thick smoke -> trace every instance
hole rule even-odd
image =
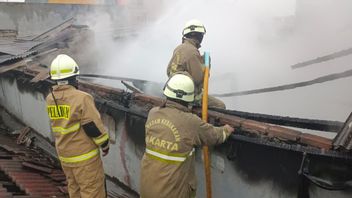
[[[324,75],[336,72],[340,72],[351,68],[352,55],[295,70],[291,70],[291,65],[351,47],[352,19],[352,2],[348,0],[335,1],[331,0],[235,0],[182,0],[172,1],[160,0],[152,6],[139,8],[145,12],[144,20],[135,21],[131,20],[122,26],[130,30],[133,36],[123,39],[112,39],[104,29],[120,28],[109,19],[108,15],[99,16],[102,22],[92,26],[96,32],[101,61],[99,67],[102,74],[121,76],[161,82],[166,82],[166,68],[172,54],[173,49],[181,42],[181,32],[184,24],[187,20],[195,18],[200,20],[205,24],[207,31],[203,41],[201,52],[210,51],[212,62],[210,85],[210,93],[223,93],[268,87],[308,80]],[[351,77],[331,82],[285,91],[228,98],[223,98],[228,108],[246,111],[282,115],[344,121],[352,109],[351,94],[347,91],[351,81]],[[151,12],[153,17],[148,17]]]

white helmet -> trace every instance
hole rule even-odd
[[[187,102],[193,102],[194,100],[194,83],[192,79],[188,76],[184,74],[176,74],[169,78],[164,88],[164,95],[170,98],[181,100]]]
[[[196,19],[193,19],[189,21],[185,24],[182,34],[184,36],[189,33],[194,32],[198,32],[204,34],[206,33],[206,30],[204,26],[200,21]]]
[[[50,69],[50,75],[52,80],[59,80],[64,79],[69,77],[74,76],[79,74],[79,68],[77,64],[74,59],[73,59],[69,56],[64,54],[60,54],[52,61]]]

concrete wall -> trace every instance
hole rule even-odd
[[[38,92],[31,93],[27,92],[20,92],[17,87],[17,83],[15,80],[11,80],[2,78],[0,80],[1,91],[0,96],[0,102],[11,114],[15,116],[25,124],[30,127],[37,131],[40,131],[42,135],[48,138],[53,139],[51,133],[50,125],[49,123],[49,119],[47,115],[45,103],[45,99],[43,94]]]

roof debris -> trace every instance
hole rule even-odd
[[[5,197],[22,197],[20,198],[29,197],[50,197],[63,198],[68,196],[58,188],[66,185],[62,182],[66,179],[62,177],[63,173],[60,169],[58,165],[50,164],[53,162],[46,159],[49,157],[42,155],[44,154],[37,149],[30,149],[22,145],[18,145],[19,140],[24,140],[31,128],[27,127],[22,129],[19,138],[15,139],[0,132],[0,176],[2,173],[4,177],[0,179],[1,181],[5,180],[12,187],[6,185],[0,186],[0,196],[3,191]],[[53,177],[58,175],[61,177],[60,181],[53,179]],[[41,162],[42,166],[36,164]]]
[[[334,138],[333,143],[334,149],[351,151],[352,149],[352,113],[351,113],[345,123],[343,127],[336,137]]]

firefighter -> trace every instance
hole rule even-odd
[[[108,155],[109,149],[109,136],[103,125],[100,115],[95,106],[93,97],[89,94],[77,89],[77,82],[76,77],[79,73],[79,68],[76,62],[70,57],[64,54],[60,54],[51,62],[50,73],[51,79],[55,81],[57,85],[53,86],[53,89],[46,98],[47,108],[48,113],[51,123],[51,127],[55,140],[56,150],[68,183],[68,191],[71,198],[106,198],[105,182],[105,178],[99,147],[102,151],[102,156]]]
[[[203,24],[198,20],[193,19],[187,22],[184,27],[182,34],[182,43],[174,49],[173,55],[168,65],[167,70],[167,74],[169,78],[172,75],[177,72],[183,71],[187,72],[192,76],[195,86],[195,105],[200,107],[202,96],[203,85],[204,75],[204,67],[203,65],[204,61],[198,49],[201,47],[201,43],[206,30]],[[212,96],[208,96],[208,106],[218,108],[225,109],[226,107],[224,103],[220,100]]]
[[[231,126],[216,127],[203,121],[197,116],[191,113],[189,108],[190,103],[194,102],[194,84],[192,80],[188,75],[177,73],[169,79],[164,88],[163,92],[167,99],[165,103],[159,107],[155,107],[150,110],[145,126],[146,134],[145,140],[146,142],[146,150],[142,159],[141,168],[140,187],[141,185],[140,193],[142,198],[186,198],[195,197],[196,191],[195,158],[194,150],[196,146],[221,144],[227,139],[234,130]]]

